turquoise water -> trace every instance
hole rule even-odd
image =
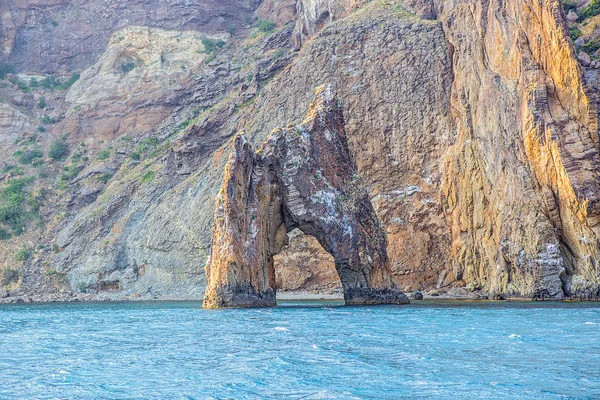
[[[432,303],[422,302],[408,306],[336,307],[329,304],[278,307],[273,309],[223,310],[202,310],[199,303],[139,303],[12,305],[0,306],[0,399],[304,399],[533,399],[600,399],[600,303]]]

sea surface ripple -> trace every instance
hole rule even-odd
[[[268,309],[205,310],[196,302],[156,302],[152,303],[120,303],[0,305],[0,399],[378,399],[600,399],[600,303],[447,302],[421,302],[407,306],[349,307],[326,303],[300,303]]]

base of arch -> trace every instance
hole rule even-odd
[[[399,290],[393,289],[361,288],[349,288],[344,290],[344,297],[346,305],[366,305],[389,304],[409,304],[410,302],[406,294]]]
[[[254,288],[249,285],[238,285],[234,286],[228,285],[220,288],[215,294],[205,297],[203,308],[232,308],[273,307],[277,306],[276,296],[275,291],[271,289],[261,292],[257,292]],[[353,288],[344,290],[344,299],[346,305],[379,305],[392,304],[401,305],[410,303],[408,297],[401,291],[394,289],[360,288]]]
[[[277,305],[275,291],[270,288],[264,291],[258,292],[250,285],[225,285],[218,288],[216,293],[207,295],[206,293],[203,305],[204,308],[237,308],[260,307],[274,307]]]

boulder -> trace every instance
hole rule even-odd
[[[581,50],[578,54],[578,59],[581,64],[586,67],[590,66],[590,65],[592,61],[590,56],[586,53],[582,51]]]
[[[423,300],[423,294],[419,291],[414,291],[408,294],[408,298],[411,300]]]

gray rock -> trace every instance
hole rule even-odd
[[[410,300],[423,300],[423,295],[421,292],[417,291],[414,291],[410,293],[409,292],[408,296]]]
[[[466,297],[468,294],[467,290],[465,288],[453,287],[449,289],[447,294],[452,297]]]
[[[586,53],[582,51],[580,51],[578,55],[578,59],[583,66],[590,66],[591,62],[592,61],[590,56]]]

